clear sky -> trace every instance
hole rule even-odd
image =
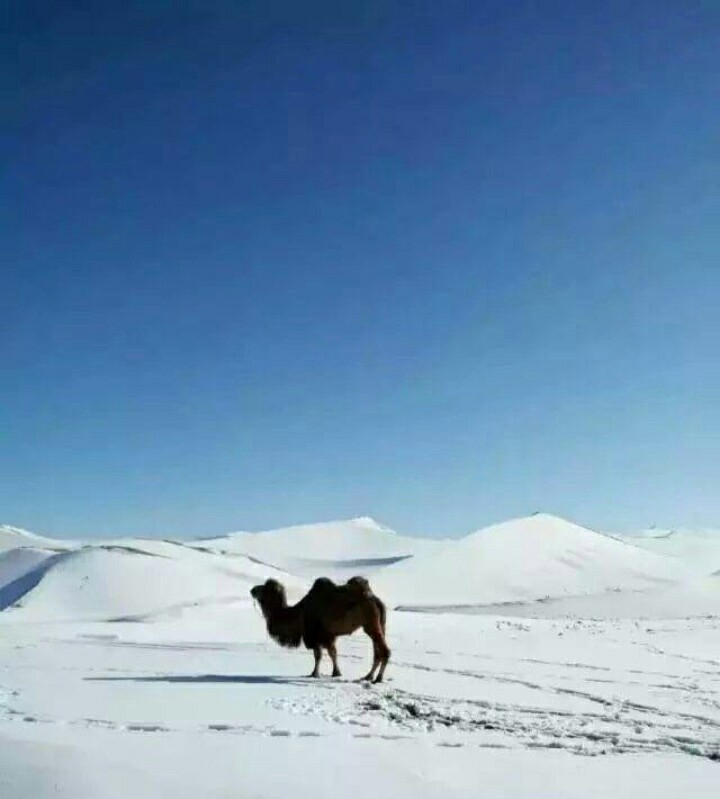
[[[0,521],[55,535],[214,533],[368,514],[408,534],[456,534],[540,508],[606,530],[675,524],[720,526],[720,5],[714,0],[471,2],[124,2],[11,2],[2,26],[2,272],[0,276]]]

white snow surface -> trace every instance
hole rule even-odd
[[[181,613],[186,608],[205,604],[247,599],[249,588],[269,577],[280,578],[294,586],[298,581],[274,569],[260,565],[245,557],[224,558],[175,545],[158,544],[157,550],[170,549],[170,554],[153,553],[151,545],[138,550],[129,543],[88,547],[55,556],[37,586],[22,598],[20,607],[10,611],[29,619],[111,620],[138,620]]]
[[[354,558],[378,558],[410,555],[424,544],[433,545],[432,541],[401,536],[391,529],[383,526],[370,517],[358,517],[353,519],[300,525],[258,532],[239,532],[216,538],[202,539],[200,543],[229,551],[245,552],[250,549],[260,552],[330,560],[346,560]]]
[[[0,525],[0,552],[7,551],[18,547],[29,546],[39,547],[49,545],[57,546],[65,548],[66,544],[62,542],[56,542],[46,538],[34,534],[26,530],[8,525]]]
[[[703,529],[664,529],[652,528],[628,537],[627,540],[643,548],[661,555],[672,557],[678,559],[698,574],[705,575],[712,573],[720,568],[720,529],[707,528]]]
[[[538,514],[485,528],[464,538],[447,544],[440,552],[423,555],[388,567],[379,578],[379,585],[395,604],[417,608],[495,604],[604,593],[610,591],[644,589],[675,584],[686,574],[678,564],[625,542],[585,528],[549,514]]]
[[[359,570],[365,573],[373,572],[394,562],[408,558],[419,553],[437,551],[442,545],[442,541],[402,536],[369,517],[359,517],[354,519],[302,525],[260,532],[239,532],[216,538],[202,540],[192,544],[224,553],[242,553],[296,574],[311,576],[323,573],[340,578],[346,573],[350,576]]]
[[[15,544],[0,551],[0,734],[0,797],[4,799],[126,799],[226,799],[237,796],[267,798],[375,797],[530,799],[716,797],[720,760],[720,576],[699,576],[677,557],[665,557],[545,514],[496,525],[459,540],[429,541],[400,536],[366,518],[187,542],[134,538],[67,546],[14,531],[3,539]],[[366,671],[372,652],[364,634],[338,639],[343,678],[307,679],[312,659],[307,650],[286,650],[269,641],[261,615],[250,600],[249,587],[271,576],[284,582],[295,600],[319,574],[341,575],[368,574],[375,590],[389,604],[388,637],[393,652],[384,685],[369,686],[352,681]],[[417,611],[392,610],[397,604],[417,607]]]

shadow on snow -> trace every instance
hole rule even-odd
[[[290,685],[295,684],[300,685],[315,681],[310,678],[287,676],[259,675],[245,675],[241,674],[235,675],[214,674],[178,675],[171,674],[167,675],[86,677],[84,681],[113,682],[168,683],[176,683],[189,684],[198,683],[202,684],[213,683],[260,684],[285,684]]]

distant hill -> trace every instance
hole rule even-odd
[[[0,552],[5,551],[19,547],[40,547],[44,546],[57,547],[61,547],[65,546],[62,542],[56,541],[36,535],[26,530],[19,528],[6,525],[0,525]]]
[[[191,546],[207,548],[218,552],[246,554],[261,561],[300,575],[311,576],[327,575],[341,577],[346,573],[368,573],[423,552],[437,551],[443,546],[439,540],[402,536],[368,517],[359,517],[353,519],[301,525],[261,532],[239,532],[216,538],[190,542]]]
[[[720,529],[715,528],[695,529],[678,528],[672,529],[651,528],[626,536],[627,540],[644,549],[666,556],[676,558],[701,575],[707,575],[720,568]]]
[[[677,607],[677,612],[713,612],[720,604],[717,576],[693,583],[700,566],[686,567],[690,545],[705,574],[720,571],[715,536],[652,532],[632,539],[611,537],[548,514],[537,514],[484,528],[461,539],[423,539],[399,535],[368,517],[294,526],[257,533],[241,532],[212,538],[181,541],[145,538],[126,538],[88,543],[52,541],[13,527],[0,527],[0,608],[13,617],[30,619],[151,620],[182,614],[189,608],[201,618],[204,607],[250,602],[249,587],[272,576],[286,584],[291,601],[300,596],[314,578],[323,575],[340,581],[359,573],[371,578],[373,587],[393,608],[454,611],[484,608],[496,613],[543,601],[549,613],[599,612],[630,613],[634,607],[648,614],[655,607]],[[676,550],[666,556],[670,543]]]
[[[378,578],[379,590],[385,591],[394,604],[424,607],[430,606],[475,605],[525,601],[554,597],[587,595],[616,590],[639,589],[673,584],[683,578],[685,572],[676,562],[549,514],[537,514],[491,526],[448,544],[438,553],[419,555],[411,560],[388,567]]]

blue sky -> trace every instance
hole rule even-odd
[[[404,532],[456,535],[507,517],[542,509],[610,530],[661,524],[720,525],[720,102],[720,10],[715,2],[378,2],[360,3],[14,3],[0,60],[7,119],[2,139],[3,266],[0,289],[0,520],[55,535],[208,533],[368,514]]]

